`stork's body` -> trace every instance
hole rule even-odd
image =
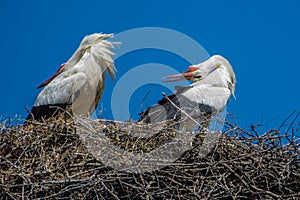
[[[107,71],[113,79],[115,72],[115,67],[112,58],[113,53],[109,50],[114,47],[114,44],[105,40],[114,36],[111,34],[93,34],[85,37],[82,41],[79,47],[68,61],[62,65],[55,75],[45,82],[41,84],[38,88],[43,87],[45,88],[40,92],[30,113],[27,119],[38,119],[52,117],[58,110],[67,110],[74,114],[82,116],[89,116],[96,108],[103,92],[105,76],[105,71]]]
[[[187,114],[196,120],[202,119],[205,117],[217,114],[224,109],[231,95],[234,95],[235,81],[236,83],[235,75],[229,62],[221,56],[215,55],[206,61],[190,67],[185,73],[166,77],[165,81],[177,81],[185,79],[191,80],[194,82],[187,87],[178,87],[177,92],[169,96],[168,99],[164,98],[158,102],[158,104],[149,108],[144,112],[141,115],[140,121],[148,123],[154,123],[172,119],[177,120],[182,119]],[[172,103],[169,102],[171,99]]]

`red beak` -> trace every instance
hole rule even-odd
[[[184,73],[172,75],[164,77],[163,76],[164,82],[171,82],[180,81],[187,80],[191,80],[193,76],[193,73],[197,68],[193,66],[190,66]]]
[[[37,89],[38,89],[47,85],[48,84],[56,77],[61,73],[65,65],[65,63],[60,66],[60,67],[53,76],[52,76],[47,80],[38,86]]]

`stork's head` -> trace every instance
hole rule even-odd
[[[191,80],[194,82],[204,81],[205,79],[205,83],[208,84],[220,86],[227,87],[230,89],[232,95],[234,96],[235,87],[236,79],[235,74],[231,65],[225,58],[219,55],[215,55],[203,62],[196,65],[191,66],[183,73],[164,77],[164,81],[167,82],[171,82],[185,80]]]
[[[115,54],[110,50],[120,43],[116,42],[111,42],[105,39],[113,38],[113,34],[107,34],[95,33],[84,37],[78,48],[67,62],[61,65],[61,66],[53,76],[38,86],[37,89],[45,86],[62,73],[66,71],[71,70],[76,66],[95,67],[100,67],[103,73],[101,75],[106,71],[107,71],[112,79],[113,80],[115,76],[116,68],[114,62],[112,58]],[[66,75],[66,76],[75,74],[72,72]]]
[[[79,48],[76,51],[68,61],[68,65],[66,68],[75,66],[80,60],[86,52],[90,52],[90,55],[93,60],[93,63],[97,63],[97,66],[100,66],[103,70],[104,71],[102,72],[107,71],[112,79],[113,80],[115,76],[116,68],[113,60],[112,58],[115,54],[110,50],[112,49],[120,44],[119,42],[111,42],[106,39],[114,38],[114,34],[109,34],[95,33],[84,37],[80,44]],[[91,65],[92,63],[88,64]]]

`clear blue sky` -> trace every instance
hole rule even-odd
[[[298,61],[299,57],[300,35],[300,22],[299,1],[263,1],[259,0],[245,1],[166,1],[159,0],[145,1],[64,1],[60,0],[44,1],[22,1],[1,1],[0,6],[0,13],[1,29],[0,33],[1,43],[0,54],[1,58],[0,79],[1,88],[0,113],[3,117],[12,117],[17,114],[24,118],[28,115],[23,106],[31,107],[39,91],[35,87],[51,76],[62,63],[66,61],[77,47],[84,36],[95,32],[116,33],[139,27],[162,27],[178,31],[187,35],[202,45],[210,55],[221,54],[230,60],[235,70],[238,81],[236,87],[236,100],[232,99],[228,107],[227,111],[234,114],[239,123],[244,126],[254,123],[283,119],[293,111],[300,108],[300,95],[299,82],[300,66]],[[183,71],[189,64],[166,52],[150,51],[144,50],[122,57],[116,61],[119,77],[132,67],[146,63],[162,63],[169,66],[171,65],[179,71]],[[104,116],[109,117],[109,112],[111,94],[105,90],[101,103],[102,107],[106,110]],[[151,86],[144,86],[133,97],[142,98],[138,94],[151,90]],[[130,108],[133,116],[140,111],[133,108],[139,104],[131,100]],[[162,96],[153,95],[148,98],[150,104]],[[106,90],[112,90],[114,83],[108,80]]]

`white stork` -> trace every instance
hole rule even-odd
[[[39,94],[30,113],[26,119],[34,119],[38,120],[42,118],[48,118],[56,114],[60,110],[66,110],[72,112],[70,113],[88,117],[96,109],[102,94],[104,87],[105,75],[105,71],[107,71],[112,79],[114,78],[116,69],[112,58],[113,54],[110,49],[114,47],[115,43],[110,42],[104,39],[113,38],[113,34],[104,34],[96,33],[84,37],[79,47],[68,61],[62,65],[54,75],[46,81],[38,86],[37,88],[45,87]]]
[[[212,115],[215,115],[224,109],[231,95],[234,95],[235,85],[236,81],[235,74],[231,65],[225,58],[219,55],[215,55],[200,64],[190,66],[185,73],[164,77],[164,81],[169,82],[184,80],[191,80],[194,82],[187,87],[176,86],[177,92],[159,101],[158,104],[151,107],[141,114],[140,122],[153,123],[162,122],[166,120],[181,120],[187,114],[195,120],[203,119]]]

